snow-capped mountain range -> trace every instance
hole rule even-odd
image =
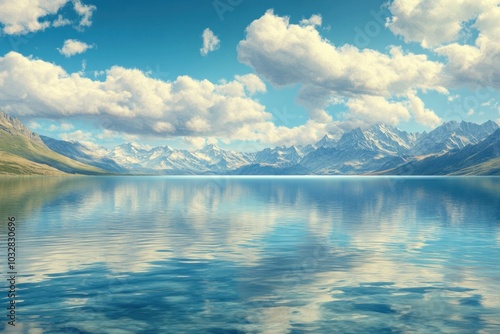
[[[409,153],[412,155],[422,155],[438,153],[443,153],[455,149],[460,149],[471,144],[477,144],[493,133],[499,126],[495,122],[491,121],[486,122],[480,125],[475,123],[461,121],[460,123],[452,121],[444,124],[425,135],[416,143]]]
[[[46,137],[41,137],[45,144],[54,151],[78,161],[117,173],[152,174],[371,174],[386,173],[406,165],[409,166],[428,157],[435,157],[466,148],[470,151],[476,145],[484,141],[495,133],[500,128],[493,120],[481,124],[451,121],[445,123],[428,133],[409,133],[394,127],[382,124],[373,126],[363,131],[358,128],[345,133],[337,140],[327,134],[317,143],[305,146],[298,146],[267,148],[258,152],[239,152],[222,149],[212,144],[196,150],[180,150],[167,146],[160,146],[147,150],[131,143],[122,144],[112,149],[98,148],[90,148],[81,143],[61,141]],[[500,150],[491,152],[500,156]]]

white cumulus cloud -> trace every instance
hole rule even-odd
[[[424,125],[431,127],[435,127],[441,124],[442,121],[432,110],[425,108],[424,102],[413,92],[408,92],[408,99],[410,103],[411,109],[414,115],[416,121]]]
[[[241,75],[232,81],[223,83],[213,83],[208,80],[197,80],[187,76],[180,76],[173,81],[163,81],[151,78],[139,70],[115,66],[106,71],[104,81],[97,81],[83,76],[79,73],[68,73],[57,65],[14,52],[10,52],[0,59],[0,110],[4,111],[16,116],[70,121],[72,117],[84,116],[105,130],[126,135],[142,135],[162,138],[169,137],[214,137],[224,140],[249,140],[262,142],[268,144],[304,144],[321,138],[327,130],[326,125],[312,122],[296,128],[278,127],[272,123],[272,117],[259,102],[251,98],[249,94],[265,90],[265,85],[254,75]],[[75,132],[70,135],[78,135],[85,139],[86,134]]]
[[[66,26],[67,25],[71,24],[71,22],[70,20],[65,18],[61,15],[58,15],[57,19],[53,21],[52,25],[57,28],[58,27]]]
[[[314,14],[308,19],[304,19],[299,22],[303,25],[321,26],[322,24],[322,16],[318,14]]]
[[[49,125],[48,131],[52,131],[51,132],[60,130],[67,131],[74,129],[74,127],[72,124],[65,122],[61,122],[59,125],[53,124],[50,127]]]
[[[51,17],[59,12],[70,0],[24,0],[20,1],[4,0],[0,0],[0,26],[4,34],[11,35],[20,35],[44,30],[50,26],[57,27],[68,25],[71,21],[59,14],[55,20]],[[76,27],[80,28],[88,27],[92,24],[91,19],[93,12],[96,8],[95,6],[82,4],[80,0],[73,0],[73,7],[75,11],[80,17],[80,21]]]
[[[347,122],[351,128],[359,127],[363,128],[373,124],[382,123],[395,126],[404,121],[408,121],[410,118],[410,114],[408,106],[403,102],[398,101],[388,102],[385,98],[378,96],[362,95],[348,100],[346,104],[350,111],[347,116]]]
[[[73,1],[74,7],[74,9],[79,16],[80,14],[80,18],[79,27],[84,28],[82,27],[87,27],[91,26],[92,22],[91,20],[93,13],[96,9],[97,8],[93,5],[88,5],[82,4],[80,0],[75,0]]]
[[[443,64],[428,59],[426,55],[421,55],[405,52],[399,47],[390,47],[388,54],[369,49],[361,50],[349,44],[338,47],[322,37],[312,22],[319,23],[320,19],[314,17],[299,24],[291,24],[288,17],[279,17],[269,10],[260,18],[252,22],[246,29],[246,38],[238,44],[238,57],[241,62],[250,66],[261,76],[278,86],[301,84],[298,100],[310,111],[311,120],[321,123],[328,123],[332,119],[324,110],[330,102],[340,96],[350,99],[348,106],[353,107],[352,113],[359,114],[374,113],[367,120],[377,121],[382,119],[397,120],[407,120],[406,114],[400,105],[382,101],[396,97],[406,96],[409,91],[418,90],[424,91],[433,90],[443,93],[447,93],[442,76]],[[377,110],[373,109],[369,110],[362,106],[366,104],[389,108]],[[385,118],[380,113],[385,113]]]
[[[34,130],[42,128],[42,126],[38,123],[34,121],[30,121],[27,126],[31,129]]]
[[[258,92],[266,92],[266,88],[265,84],[259,77],[254,74],[249,74],[241,76],[237,75],[235,77],[236,81],[242,84],[248,92],[251,96],[252,95]]]
[[[50,21],[45,17],[48,15],[57,13],[67,2],[69,0],[38,0],[22,1],[0,0],[0,22],[3,26],[3,33],[15,35],[43,30],[50,26]]]
[[[220,45],[220,41],[218,37],[208,28],[207,28],[203,31],[202,35],[203,41],[203,45],[201,49],[200,48],[200,53],[204,56],[209,55],[207,54],[218,49]]]
[[[394,34],[402,36],[406,42],[419,42],[423,47],[430,48],[456,41],[459,37],[465,23],[476,18],[480,14],[491,9],[499,4],[498,0],[409,0],[395,0],[388,6],[393,16],[389,20],[387,25]]]
[[[58,48],[59,53],[65,56],[66,57],[70,57],[74,55],[83,53],[87,51],[89,49],[93,48],[93,45],[90,45],[86,43],[77,40],[71,39],[69,39],[64,42],[63,48],[59,49]]]
[[[93,134],[89,132],[85,132],[81,130],[78,130],[71,133],[64,133],[59,135],[59,136],[62,140],[67,141],[74,142],[72,141],[87,142],[91,142],[93,138]]]
[[[485,87],[500,88],[500,34],[500,0],[462,0],[458,1],[450,0],[393,0],[388,7],[393,16],[388,20],[387,26],[394,34],[402,36],[406,42],[416,42],[440,55],[445,56],[448,61],[443,72],[449,80],[449,87],[466,86],[471,88]],[[471,33],[471,31],[477,32],[477,37]],[[476,37],[474,41],[469,41],[472,37]]]
[[[500,23],[500,7],[496,6],[480,14],[474,24],[479,33],[474,45],[454,43],[442,46],[435,50],[438,54],[446,56],[448,60],[446,70],[453,79],[456,85],[467,84],[475,86],[492,87],[496,89],[500,89]]]

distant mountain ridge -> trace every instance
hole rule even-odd
[[[135,144],[127,143],[108,149],[94,145],[90,147],[83,143],[63,141],[35,134],[30,131],[19,121],[7,115],[0,113],[0,131],[11,136],[21,138],[35,145],[43,145],[45,149],[92,169],[87,174],[103,172],[122,174],[153,174],[157,175],[182,174],[271,175],[302,175],[306,174],[323,175],[375,175],[379,174],[402,175],[496,175],[499,168],[500,155],[498,146],[499,126],[494,122],[490,121],[480,124],[465,122],[447,122],[427,133],[409,133],[392,126],[382,124],[374,125],[364,131],[358,128],[344,133],[339,137],[326,135],[316,143],[303,146],[298,146],[267,148],[257,152],[239,152],[231,150],[225,150],[213,144],[194,150],[181,150],[166,146],[160,146],[149,149],[145,149]],[[60,169],[55,162],[54,168],[68,172],[76,172],[70,168]],[[4,153],[10,150],[4,145]]]
[[[490,121],[480,124],[451,121],[443,124],[429,133],[409,133],[388,125],[380,124],[364,130],[357,128],[345,133],[337,140],[327,134],[315,144],[304,146],[297,146],[268,148],[252,153],[237,152],[229,150],[224,150],[215,145],[208,145],[201,149],[191,151],[174,149],[168,146],[160,146],[147,151],[131,143],[119,145],[100,158],[115,161],[117,165],[132,173],[159,174],[220,174],[243,175],[283,175],[324,174],[328,175],[349,174],[412,174],[425,173],[425,169],[417,168],[421,162],[426,157],[437,157],[446,153],[467,148],[472,153],[470,146],[481,143],[499,127],[496,123]],[[450,166],[441,166],[441,173],[447,172],[452,173],[458,172]],[[439,173],[436,169],[432,169],[435,174]],[[494,155],[488,158],[494,159]]]
[[[421,155],[437,153],[441,153],[455,149],[460,149],[471,144],[477,144],[493,133],[499,127],[494,121],[488,121],[480,125],[473,123],[463,121],[459,123],[455,121],[450,121],[433,130],[420,138],[410,152],[413,155]]]
[[[128,172],[126,168],[122,167],[116,162],[110,158],[103,156],[89,148],[78,142],[72,143],[70,142],[57,140],[46,136],[39,136],[45,145],[55,152],[80,162],[111,172],[121,173]]]
[[[401,165],[395,169],[384,172],[384,174],[411,175],[500,175],[500,128],[484,140],[474,145],[470,144],[461,149],[454,149],[442,155],[438,155],[432,156],[426,159],[412,161]]]

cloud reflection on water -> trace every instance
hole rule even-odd
[[[500,257],[498,237],[500,233],[500,178],[277,178],[101,177],[41,178],[0,178],[2,212],[14,212],[20,219],[18,236],[23,243],[19,261],[28,314],[41,305],[57,310],[65,305],[78,312],[62,312],[70,326],[89,332],[106,332],[98,323],[138,332],[164,328],[166,320],[180,332],[193,332],[208,325],[212,332],[231,329],[249,333],[290,333],[292,329],[324,333],[333,323],[339,333],[355,324],[359,330],[380,329],[421,332],[438,328],[459,329],[472,316],[478,333],[499,324],[494,320],[500,309],[498,289],[498,270],[493,262]],[[47,294],[40,293],[34,288],[43,286]],[[139,304],[145,312],[134,313]]]

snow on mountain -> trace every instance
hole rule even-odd
[[[80,151],[90,157],[97,159],[101,159],[107,157],[110,152],[110,150],[99,145],[91,143],[86,143],[81,146]]]
[[[277,167],[287,167],[295,165],[299,163],[304,156],[299,147],[295,146],[287,147],[283,146],[281,147],[276,147],[272,149],[267,148],[259,152],[255,155],[254,163],[262,165],[267,165]]]
[[[392,155],[397,154],[405,154],[414,144],[418,137],[418,134],[409,133],[388,125],[375,125],[364,132],[365,137],[374,144],[377,149]]]
[[[364,131],[359,128],[354,129],[345,133],[332,147],[320,147],[309,154],[299,163],[309,170],[322,174],[339,174],[360,173],[375,170],[380,166],[385,164],[394,157],[400,155],[404,154],[411,148],[418,135],[408,133],[387,125],[375,125]]]
[[[477,144],[468,145],[464,148],[451,151],[441,155],[434,155],[423,159],[411,161],[396,168],[384,171],[383,174],[410,175],[500,175],[500,129],[497,129],[495,132]]]
[[[311,152],[317,149],[317,146],[311,144],[307,144],[309,145],[303,146],[301,145],[297,146],[301,153],[305,156]]]
[[[145,168],[156,170],[173,170],[180,169],[187,166],[186,162],[186,158],[179,152],[168,146],[160,146],[152,149],[148,151],[146,156],[141,159],[140,164]]]
[[[300,163],[305,168],[315,174],[344,174],[361,173],[366,170],[367,171],[373,168],[373,163],[383,158],[385,156],[373,150],[365,148],[349,149],[340,149],[336,147],[328,148],[322,147],[307,155]]]
[[[200,154],[196,151],[192,152],[185,150],[176,150],[167,146],[162,148],[155,148],[150,151],[150,156],[148,161],[143,163],[144,167],[151,169],[158,170],[185,171],[200,173],[209,173],[213,172],[211,166],[213,163],[212,159],[206,155]]]
[[[242,153],[229,150],[224,150],[215,145],[211,144],[204,147],[200,150],[195,151],[193,154],[195,157],[203,161],[206,161],[211,170],[218,171],[235,169],[248,164],[253,160],[252,155],[247,153]]]
[[[417,141],[415,145],[409,152],[414,155],[441,154],[451,150],[464,148],[465,146],[477,144],[493,133],[497,129],[499,128],[497,124],[491,121],[480,124],[472,123],[463,121],[459,123],[455,121],[451,121],[445,123],[428,133],[420,137]]]
[[[208,145],[201,149],[193,151],[174,149],[168,146],[161,146],[155,147],[150,150],[145,150],[134,144],[127,143],[116,147],[107,156],[118,163],[136,171],[143,170],[147,172],[151,171],[162,172],[175,172],[212,173],[235,169],[247,164],[251,163],[251,155],[247,153],[242,153],[221,149],[215,145]]]
[[[197,150],[180,150],[167,146],[160,146],[149,149],[145,149],[136,144],[129,143],[120,145],[110,150],[95,145],[91,147],[84,144],[45,139],[55,151],[83,162],[89,163],[107,170],[155,174],[222,174],[227,173],[244,174],[362,174],[393,169],[420,159],[427,155],[441,154],[481,142],[499,128],[496,123],[489,121],[480,125],[466,122],[448,122],[428,133],[419,134],[409,133],[388,125],[376,125],[364,130],[358,128],[344,133],[339,139],[327,134],[317,143],[304,146],[297,146],[268,148],[254,153],[245,153],[222,149],[215,145],[209,145]]]
[[[348,173],[373,168],[387,162],[385,157],[404,153],[413,145],[417,136],[386,125],[377,125],[365,130],[355,129],[342,135],[338,141],[332,136],[326,135],[315,145],[267,148],[255,153],[244,153],[221,149],[215,145],[208,145],[196,151],[177,150],[167,146],[154,148],[148,151],[130,143],[117,146],[106,156],[129,169],[152,171],[190,171],[196,173],[222,173],[252,165],[251,171],[266,170],[266,166],[271,167],[275,170],[289,168],[300,165],[300,170],[318,171],[329,174]]]
[[[345,150],[350,149],[367,149],[390,155],[402,154],[409,150],[413,146],[417,136],[414,134],[410,134],[391,126],[380,124],[382,125],[375,125],[363,131],[358,128],[344,134],[334,147]]]
[[[112,159],[121,165],[127,168],[134,168],[141,167],[142,163],[148,156],[148,151],[135,144],[130,143],[126,143],[116,147],[108,153],[108,157]]]
[[[334,137],[328,134],[326,134],[322,139],[315,144],[315,145],[317,148],[322,147],[333,147],[336,143],[337,142],[334,138]]]

